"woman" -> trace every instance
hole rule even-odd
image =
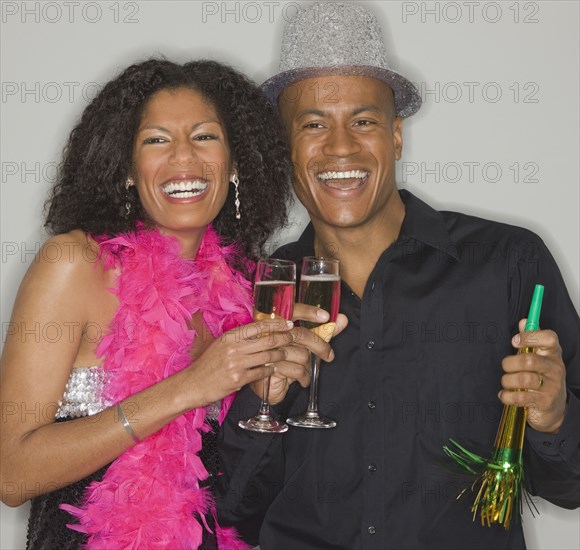
[[[29,527],[29,548],[75,548],[84,543],[93,548],[243,548],[232,530],[218,528],[210,483],[217,473],[215,431],[237,389],[277,371],[306,384],[308,349],[328,359],[331,348],[302,329],[251,323],[251,309],[248,261],[277,225],[285,221],[289,165],[274,113],[252,84],[232,69],[207,60],[179,65],[163,60],[151,60],[131,66],[105,87],[84,112],[67,145],[59,177],[48,202],[47,226],[55,235],[44,246],[23,281],[14,308],[12,323],[57,328],[63,337],[37,341],[8,336],[4,351],[1,389],[3,402],[16,403],[20,413],[8,417],[2,428],[2,486],[4,503],[15,506],[34,496]],[[43,414],[23,414],[37,407]]]

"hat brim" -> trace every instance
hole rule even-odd
[[[337,75],[370,77],[383,81],[393,90],[395,107],[397,116],[404,118],[411,116],[420,109],[422,102],[421,98],[415,86],[406,78],[392,70],[369,66],[334,66],[330,67],[311,67],[288,70],[280,73],[265,81],[259,88],[277,108],[280,94],[291,85],[302,80],[317,77]],[[287,90],[288,98],[293,91]]]

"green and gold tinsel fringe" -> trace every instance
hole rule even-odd
[[[521,512],[520,496],[522,489],[523,473],[522,452],[527,413],[527,409],[523,407],[511,406],[505,406],[496,438],[495,450],[492,458],[487,460],[467,450],[455,441],[451,439],[454,449],[448,446],[444,447],[445,452],[459,464],[473,474],[479,475],[471,487],[476,496],[471,508],[474,522],[478,514],[482,525],[489,526],[495,523],[500,524],[509,529],[513,517],[514,511]],[[530,504],[531,500],[526,495],[526,499]],[[465,494],[464,490],[458,498]]]

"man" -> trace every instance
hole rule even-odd
[[[566,508],[580,505],[580,369],[579,320],[555,263],[540,239],[526,230],[450,212],[437,212],[408,192],[396,190],[395,161],[401,158],[403,118],[419,110],[420,100],[411,83],[387,67],[380,30],[374,17],[358,4],[329,4],[312,5],[288,24],[283,40],[281,71],[262,86],[276,103],[288,132],[295,169],[294,189],[313,221],[298,241],[274,253],[298,261],[309,254],[340,258],[342,281],[341,310],[349,318],[349,326],[332,341],[336,359],[320,369],[320,412],[337,420],[337,428],[325,430],[291,428],[284,436],[242,433],[235,424],[258,405],[252,389],[244,388],[237,397],[222,434],[223,483],[222,518],[235,524],[249,542],[260,543],[262,550],[320,548],[525,548],[521,525],[482,527],[469,509],[475,495],[456,496],[474,479],[460,473],[441,448],[454,438],[479,455],[490,456],[503,404],[527,405],[530,411],[524,447],[526,484],[530,491]],[[270,398],[281,419],[306,410],[307,394],[298,385],[273,381]],[[541,325],[549,330],[523,335],[523,322],[536,283],[546,286]],[[515,349],[534,345],[535,355],[514,355]],[[494,249],[493,257],[483,251]]]

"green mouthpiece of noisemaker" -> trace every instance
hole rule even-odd
[[[539,326],[539,321],[544,291],[544,286],[537,284],[535,287],[530,307],[528,316],[525,327],[525,331],[533,331],[538,330]]]

